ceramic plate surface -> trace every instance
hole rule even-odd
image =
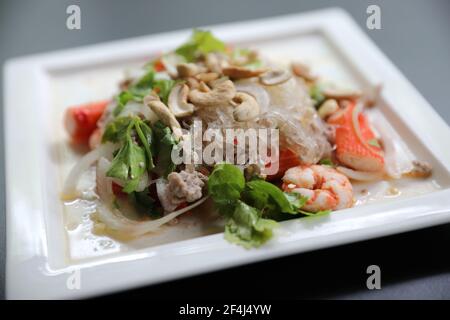
[[[172,228],[164,228],[160,233],[128,242],[124,242],[92,234],[89,213],[76,215],[73,207],[87,205],[82,203],[66,205],[60,200],[61,187],[69,169],[81,155],[69,147],[62,123],[62,115],[68,106],[110,97],[114,94],[125,69],[142,64],[157,53],[172,49],[190,37],[190,29],[10,60],[5,64],[5,109],[7,220],[7,298],[78,298],[104,294],[282,256],[383,236],[450,222],[450,148],[443,148],[443,139],[450,138],[450,129],[424,99],[369,39],[346,13],[339,8],[309,13],[209,27],[223,41],[259,49],[262,54],[281,61],[296,59],[309,63],[318,74],[330,80],[363,89],[382,84],[383,90],[378,107],[371,112],[369,117],[390,123],[390,136],[401,139],[411,154],[434,165],[433,177],[424,181],[402,180],[391,186],[400,192],[377,201],[369,196],[358,196],[358,207],[333,213],[329,216],[300,219],[283,222],[272,240],[259,249],[247,250],[227,242],[216,229],[185,219],[182,225]],[[372,195],[388,187],[381,184],[371,191]]]

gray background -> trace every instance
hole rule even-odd
[[[190,1],[111,1],[103,0],[77,1],[27,0],[5,1],[0,2],[0,64],[12,57],[66,48],[183,28],[293,13],[334,6],[345,8],[375,42],[412,82],[445,120],[450,122],[450,114],[448,93],[450,81],[450,1],[444,0],[365,1],[361,0],[333,1],[272,1],[250,0],[204,1],[200,0]],[[450,298],[450,263],[447,250],[450,237],[450,224],[409,233],[275,260],[165,284],[118,294],[111,297],[175,297],[189,296],[209,297],[211,285],[221,289],[218,297],[224,296],[239,283],[247,283],[242,290],[232,292],[235,297],[256,297],[372,299],[385,298]],[[5,228],[4,192],[0,192],[0,298],[4,296]],[[365,289],[366,267],[371,264],[379,264],[382,270],[382,290],[372,292]],[[82,31],[70,31],[65,28],[66,7],[71,4],[79,4],[82,12]],[[369,4],[380,5],[382,13],[382,30],[369,31],[365,29],[366,9]],[[4,176],[4,150],[0,147],[0,189],[5,191]],[[4,142],[2,133],[0,143]]]

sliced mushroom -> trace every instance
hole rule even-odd
[[[190,115],[194,112],[194,105],[187,102],[188,92],[189,94],[189,89],[187,85],[180,83],[173,87],[169,95],[168,100],[168,106],[171,111],[175,117],[182,117]]]
[[[155,100],[148,96],[144,97],[144,103],[154,112],[163,123],[171,128],[175,136],[179,139],[182,135],[181,126],[176,118],[169,108],[162,102],[158,100]]]
[[[229,66],[231,67],[226,67],[222,69],[222,73],[226,76],[227,76],[233,79],[243,79],[248,78],[257,77],[266,72],[268,70],[264,69],[252,69],[243,67],[233,66]]]
[[[272,70],[263,74],[259,79],[262,84],[270,86],[273,85],[277,85],[283,83],[287,81],[292,77],[291,73],[285,70]]]
[[[321,119],[325,119],[330,116],[334,113],[339,110],[339,106],[336,100],[332,99],[329,99],[327,100],[321,104],[318,110],[318,113],[321,118]]]
[[[226,81],[221,81],[214,85],[212,89],[208,92],[203,92],[197,89],[189,91],[189,99],[194,105],[202,107],[211,107],[227,103],[235,96],[236,91],[233,82],[229,80],[224,80]]]
[[[233,112],[233,116],[236,121],[241,122],[248,121],[253,119],[259,115],[260,109],[259,105],[254,97],[246,93],[241,92],[237,92],[235,96],[231,101],[236,104],[236,106]]]
[[[362,96],[361,92],[357,90],[347,89],[343,89],[335,88],[329,87],[331,88],[326,88],[322,90],[322,94],[323,94],[325,98],[334,99],[353,99],[358,98]]]
[[[309,67],[307,65],[297,62],[291,64],[291,66],[293,74],[304,79],[308,81],[315,81],[317,78],[311,71]]]
[[[196,64],[192,63],[181,63],[183,64],[178,64],[177,67],[178,76],[183,78],[192,77],[204,71],[204,68]]]

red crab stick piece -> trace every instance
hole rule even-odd
[[[273,181],[279,179],[281,179],[284,174],[289,168],[294,167],[301,164],[300,160],[297,154],[295,154],[292,150],[285,148],[287,149],[280,149],[280,152],[278,162],[278,170],[276,174],[271,175],[267,176],[267,180],[269,181]],[[265,166],[268,167],[271,165],[270,163]]]
[[[360,134],[359,134],[353,122],[353,118],[356,106],[354,101],[343,110],[335,114],[329,118],[328,123],[334,125],[336,129],[336,156],[340,163],[356,170],[373,172],[382,170],[384,166],[384,157],[382,149],[378,144],[374,133],[371,129],[366,116],[362,113],[357,114]]]
[[[71,107],[66,111],[65,118],[65,125],[66,129],[70,136],[73,143],[78,144],[88,143],[90,136],[97,127],[97,122],[100,118],[109,102],[109,100],[100,101]]]

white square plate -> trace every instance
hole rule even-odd
[[[142,239],[131,243],[122,243],[91,235],[88,215],[81,217],[81,223],[72,226],[71,216],[59,198],[62,182],[69,168],[79,155],[68,147],[62,125],[62,115],[66,106],[109,97],[113,94],[125,67],[141,64],[152,55],[176,47],[188,37],[191,31],[185,30],[11,60],[5,65],[5,110],[7,218],[7,298],[76,298],[98,295],[296,253],[432,226],[450,221],[450,148],[442,148],[444,140],[450,138],[450,129],[424,99],[366,36],[346,13],[338,8],[315,12],[226,25],[207,27],[227,42],[248,45],[260,49],[265,54],[278,58],[298,58],[311,64],[318,73],[332,80],[363,88],[382,83],[384,88],[378,109],[382,117],[386,118],[414,155],[431,163],[434,169],[432,179],[409,185],[402,196],[388,201],[376,202],[333,213],[327,217],[306,218],[283,222],[270,243],[258,249],[248,250],[224,241],[223,235],[196,229]],[[79,276],[80,289],[66,284]]]

